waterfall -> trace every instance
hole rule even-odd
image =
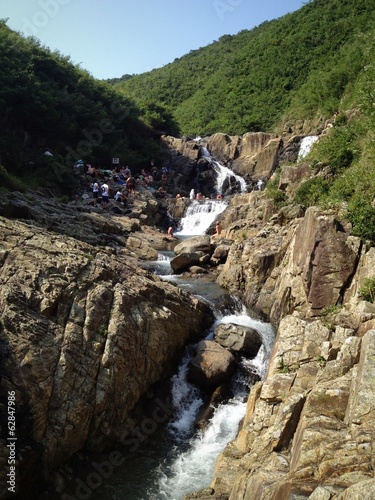
[[[149,493],[149,499],[181,500],[184,495],[207,486],[212,476],[217,458],[228,442],[234,439],[238,431],[238,426],[246,411],[246,403],[243,398],[248,394],[250,387],[246,373],[256,373],[262,380],[265,376],[272,348],[274,336],[273,330],[270,325],[251,318],[242,310],[240,313],[229,315],[217,320],[207,338],[212,338],[215,327],[220,323],[233,323],[244,326],[249,326],[256,329],[262,337],[262,346],[254,359],[244,359],[241,364],[242,372],[241,378],[236,380],[232,385],[234,396],[230,401],[217,407],[211,420],[204,430],[196,432],[194,425],[200,408],[203,402],[202,396],[198,390],[186,381],[187,366],[193,352],[188,350],[177,374],[172,378],[172,400],[175,408],[174,417],[168,426],[169,431],[180,444],[179,448],[172,448],[157,472],[156,485]]]
[[[221,164],[212,157],[206,147],[201,147],[201,151],[202,157],[207,158],[210,162],[217,174],[217,180],[216,187],[217,193],[222,194],[225,181],[229,181],[229,185],[231,179],[235,179],[234,180],[238,187],[240,192],[247,192],[247,185],[245,181],[241,176],[237,175],[231,170]]]
[[[314,143],[318,141],[319,137],[314,135],[315,136],[307,136],[302,139],[300,146],[297,160],[300,160],[306,157],[310,151]]]
[[[204,234],[215,220],[225,209],[228,205],[224,201],[210,200],[204,200],[201,202],[197,201],[193,201],[189,206],[184,217],[181,219],[179,231],[174,234],[177,236],[192,236]]]
[[[128,451],[123,465],[116,470],[110,481],[103,483],[98,492],[93,492],[91,500],[111,500],[115,498],[125,498],[129,500],[181,500],[186,494],[207,487],[211,481],[218,456],[237,435],[239,425],[246,412],[246,399],[254,380],[254,374],[263,380],[266,374],[274,340],[274,331],[270,324],[251,318],[243,305],[233,300],[224,313],[222,297],[226,292],[215,281],[188,277],[181,275],[173,275],[169,262],[174,252],[164,250],[159,253],[158,260],[150,263],[153,270],[163,279],[174,282],[180,289],[186,290],[211,304],[216,320],[206,335],[207,340],[213,339],[216,327],[223,322],[254,328],[262,338],[262,345],[254,359],[239,359],[239,369],[231,381],[232,398],[218,405],[204,429],[197,430],[196,422],[208,397],[200,389],[187,380],[188,365],[196,351],[196,345],[187,345],[177,371],[170,380],[171,389],[168,400],[168,414],[170,418],[166,426],[146,435],[146,424],[151,419],[147,418],[140,425],[140,438],[136,433],[136,439],[143,445]],[[181,220],[181,231],[176,235],[189,236],[203,234],[222,211],[226,208],[227,204],[221,200],[203,200],[191,202],[185,217]]]

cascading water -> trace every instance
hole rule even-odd
[[[191,279],[169,274],[170,270],[169,262],[172,252],[161,252],[157,262],[152,263],[152,268],[164,279],[173,281],[181,288],[186,288],[191,292],[210,302],[216,314],[216,320],[205,339],[213,339],[215,329],[219,323],[229,323],[254,328],[262,338],[262,345],[254,359],[242,358],[239,362],[239,368],[231,383],[232,399],[218,406],[203,430],[196,430],[196,422],[207,397],[197,387],[189,383],[187,379],[188,364],[195,352],[195,345],[187,346],[178,370],[171,380],[170,402],[156,400],[155,404],[158,417],[161,409],[169,416],[168,423],[164,429],[158,430],[153,426],[148,426],[150,418],[146,418],[129,442],[129,453],[124,452],[124,465],[114,471],[110,481],[103,484],[98,492],[92,492],[92,500],[110,500],[114,498],[132,500],[181,500],[186,494],[209,486],[213,473],[216,460],[229,441],[234,439],[238,431],[238,426],[246,411],[246,399],[255,376],[263,380],[266,373],[274,339],[274,333],[271,325],[252,318],[246,312],[244,307],[231,302],[231,314],[216,311],[215,293],[221,293],[219,300],[227,293],[212,281],[207,283],[199,279]],[[207,200],[201,203],[195,201],[191,204],[192,210],[187,213],[182,224],[182,231],[187,235],[203,234],[212,221],[227,206],[223,201]],[[206,219],[203,224],[191,221]],[[221,290],[214,290],[209,285]]]
[[[319,137],[317,136],[307,136],[302,139],[299,150],[297,159],[300,160],[306,157],[310,151],[314,143],[318,141]]]
[[[223,201],[211,200],[205,200],[201,202],[197,201],[193,201],[189,206],[184,217],[181,219],[179,231],[174,234],[177,236],[192,236],[204,234],[206,231],[215,220],[217,216],[223,212],[227,206],[227,203]]]
[[[239,189],[237,190],[240,192],[247,192],[247,185],[245,180],[241,176],[237,175],[227,167],[224,166],[217,161],[210,155],[209,151],[205,147],[201,147],[201,151],[202,157],[208,159],[215,170],[217,174],[216,189],[218,193],[222,194],[224,185],[226,180],[234,179]]]
[[[193,491],[207,487],[213,474],[214,466],[218,456],[228,442],[234,439],[237,433],[239,423],[246,411],[246,403],[244,399],[249,391],[250,387],[248,374],[257,374],[262,380],[266,372],[274,338],[273,330],[270,325],[251,318],[243,311],[237,314],[227,315],[217,321],[207,338],[213,337],[214,328],[220,323],[231,323],[256,328],[262,338],[262,346],[254,359],[242,359],[240,374],[232,383],[233,398],[226,403],[219,405],[205,430],[196,432],[194,426],[203,399],[198,390],[189,384],[186,380],[186,375],[188,362],[191,357],[191,350],[187,352],[177,375],[173,378],[172,399],[175,406],[175,416],[168,426],[169,431],[179,443],[178,447],[171,448],[168,455],[156,473],[156,486],[148,491],[148,499],[180,500],[185,495]]]

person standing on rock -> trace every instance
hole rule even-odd
[[[194,188],[192,189],[191,189],[189,197],[190,197],[190,200],[194,200],[195,198],[195,192]]]
[[[135,192],[136,182],[134,177],[129,177],[126,182],[126,186],[130,194],[135,194]]]
[[[101,188],[102,190],[102,206],[104,209],[107,208],[109,201],[109,186],[105,183],[104,183]]]
[[[98,197],[99,193],[99,183],[95,180],[93,184],[92,183],[93,201],[93,206],[96,206],[97,204]]]

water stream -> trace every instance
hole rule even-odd
[[[307,156],[311,150],[311,149],[315,143],[319,140],[319,136],[313,135],[315,136],[307,136],[302,139],[299,150],[298,155],[298,160],[301,160]]]
[[[171,391],[166,400],[155,399],[152,403],[158,411],[158,415],[168,415],[167,425],[152,426],[144,420],[121,449],[122,462],[111,470],[107,479],[101,481],[98,487],[91,488],[89,497],[94,500],[180,500],[188,493],[209,486],[217,458],[228,442],[234,439],[238,431],[238,426],[246,411],[246,399],[255,376],[261,379],[265,377],[274,339],[274,333],[270,324],[262,322],[249,316],[244,306],[231,299],[230,295],[212,280],[202,277],[189,278],[173,275],[169,263],[174,253],[170,251],[160,251],[158,261],[147,263],[162,279],[173,281],[179,286],[202,298],[211,304],[216,317],[215,323],[206,334],[206,339],[213,339],[215,327],[221,323],[232,323],[256,329],[262,338],[262,346],[254,359],[243,358],[239,364],[239,368],[231,383],[232,398],[215,409],[213,415],[203,431],[196,429],[196,421],[207,398],[197,387],[189,383],[186,376],[189,361],[194,355],[195,345],[187,345],[177,371],[170,381]],[[222,201],[207,200],[203,203],[193,202],[181,223],[181,229],[177,236],[186,237],[204,233],[218,214],[225,210],[227,204]],[[216,306],[227,294],[228,298],[227,308]],[[96,463],[103,459],[107,464],[109,454],[96,458]],[[84,477],[82,484],[87,485],[88,481]]]

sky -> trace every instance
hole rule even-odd
[[[0,19],[8,18],[7,26],[27,36],[35,36],[42,44],[53,51],[58,50],[63,56],[70,56],[72,62],[87,70],[94,78],[101,79],[120,77],[125,74],[139,74],[161,67],[194,50],[207,46],[224,35],[234,35],[243,30],[249,30],[265,21],[273,20],[302,7],[309,0],[188,0],[184,2],[178,0],[0,0]]]

